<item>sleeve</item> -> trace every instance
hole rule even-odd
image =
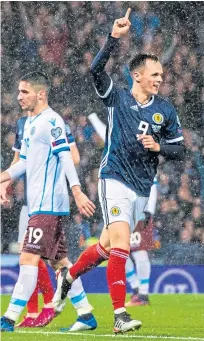
[[[9,173],[11,180],[14,180],[18,178],[26,172],[26,162],[23,161],[25,160],[20,159],[20,160],[8,169],[7,170],[8,174]]]
[[[169,109],[169,113],[166,125],[165,125],[163,134],[162,138],[164,139],[164,143],[170,144],[173,143],[179,142],[183,140],[184,140],[181,125],[179,119],[179,118],[174,107],[170,105]]]
[[[58,115],[57,114],[53,120],[53,118],[48,121],[47,139],[49,144],[50,144],[52,153],[55,155],[62,151],[70,151],[70,148],[68,144],[66,133],[65,124],[62,118]]]
[[[75,139],[73,135],[72,134],[69,124],[66,123],[65,125],[65,129],[67,141],[69,145],[75,143]]]
[[[88,118],[93,126],[95,130],[99,136],[103,141],[105,141],[106,133],[106,127],[104,123],[100,120],[96,113],[93,113],[89,115]]]
[[[20,130],[20,120],[18,120],[16,126],[15,140],[14,144],[12,148],[12,150],[19,152],[20,152],[21,148],[22,132]]]
[[[70,188],[71,188],[74,186],[79,185],[80,187],[80,184],[74,163],[70,153],[65,153],[64,151],[60,151],[59,154],[59,159],[66,176],[69,182]]]
[[[114,38],[109,34],[108,36],[105,44],[95,57],[91,66],[91,72],[94,78],[95,89],[97,94],[103,101],[106,106],[113,106],[115,97],[115,93],[117,92],[117,88],[113,83],[112,79],[110,77],[106,72],[104,68],[110,57],[111,53],[114,49],[117,44],[118,40],[118,39]]]

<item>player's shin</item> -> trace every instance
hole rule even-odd
[[[126,309],[124,308],[126,292],[126,284],[125,265],[127,260],[129,256],[129,251],[118,248],[111,248],[110,256],[107,268],[107,279],[109,290],[111,296],[112,302],[114,309],[114,311],[116,314],[124,312]]]
[[[82,274],[95,267],[105,260],[108,259],[109,255],[107,251],[99,243],[97,244],[93,245],[84,251],[81,255],[76,263],[72,266],[67,266],[70,268],[64,267],[57,271],[57,289],[54,296],[53,301],[55,309],[57,313],[62,313],[60,312],[64,309],[67,293],[73,289],[70,288],[75,287],[75,280]],[[78,282],[78,289],[75,291],[79,293],[75,295],[77,296],[79,295],[78,299],[82,298],[83,294],[83,287],[80,288],[80,282]],[[88,310],[91,308],[87,305]]]
[[[130,257],[129,257],[126,263],[126,278],[128,282],[130,285],[132,293],[133,294],[135,295],[138,294],[139,283],[139,279],[137,275],[135,270],[135,266],[133,262]]]
[[[96,267],[100,264],[105,260],[109,259],[109,253],[104,249],[100,243],[97,243],[87,248],[80,256],[75,264],[71,267],[67,276],[68,281],[69,280],[78,278],[78,277],[87,272],[91,269]]]
[[[136,263],[137,270],[138,276],[140,281],[139,294],[142,295],[148,296],[149,292],[149,287],[151,268],[151,264],[148,256],[148,252],[144,250],[140,250],[142,251],[137,251],[132,253],[132,257],[135,259]]]
[[[78,317],[79,316],[90,313],[93,309],[94,308],[90,305],[85,292],[80,278],[79,278],[74,281],[70,290],[68,293],[68,297],[70,300],[77,313]]]
[[[16,321],[23,310],[32,294],[35,289],[37,282],[38,271],[38,267],[37,266],[27,265],[21,265],[18,280],[15,286],[10,303],[6,312],[4,316],[11,320]]]
[[[38,265],[39,272],[38,275],[38,279],[39,287],[42,293],[44,302],[44,307],[50,308],[54,307],[52,305],[52,300],[54,295],[54,291],[47,266],[43,260],[41,258]]]
[[[38,285],[37,285],[30,298],[27,304],[27,317],[36,318],[38,315],[38,289],[39,289]]]

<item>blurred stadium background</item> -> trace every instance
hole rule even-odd
[[[187,151],[185,159],[182,163],[167,161],[161,158],[158,175],[159,182],[158,189],[159,196],[154,224],[155,249],[151,252],[151,261],[155,266],[198,265],[198,273],[204,278],[204,73],[204,2],[151,2],[146,1],[136,2],[89,2],[77,1],[73,2],[43,1],[15,2],[3,1],[1,5],[2,16],[1,33],[1,136],[2,140],[1,169],[5,170],[10,164],[13,157],[12,146],[14,141],[15,123],[21,115],[16,98],[18,78],[27,71],[38,70],[48,73],[52,80],[52,89],[50,95],[50,104],[70,125],[80,152],[81,162],[78,169],[83,188],[98,207],[94,218],[86,221],[79,216],[73,204],[71,218],[67,220],[67,233],[71,259],[76,260],[82,249],[99,237],[103,222],[97,195],[97,176],[103,144],[86,118],[89,113],[96,112],[102,120],[106,122],[105,110],[95,94],[89,68],[93,58],[103,43],[116,18],[123,16],[128,6],[134,9],[131,15],[131,34],[121,41],[119,51],[109,60],[108,69],[114,80],[128,87],[129,77],[125,63],[132,54],[139,51],[151,52],[157,54],[164,66],[164,81],[160,92],[161,96],[169,98],[177,109],[183,128]],[[18,181],[10,192],[11,201],[7,208],[2,208],[1,223],[2,228],[1,251],[8,266],[9,260],[4,256],[17,253],[16,243],[18,232],[18,220],[23,198],[22,182]]]

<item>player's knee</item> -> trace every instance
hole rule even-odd
[[[21,265],[29,265],[38,266],[39,261],[40,257],[41,256],[29,253],[22,252],[20,256],[19,263]]]
[[[65,267],[69,268],[73,265],[69,259],[67,258],[69,257],[66,257],[62,259],[57,261],[51,260],[50,259],[50,264],[52,268],[56,271],[57,269],[61,267]]]
[[[130,252],[130,234],[129,227],[128,223],[124,222],[116,222],[110,225],[109,224],[110,236],[111,248],[120,248]]]

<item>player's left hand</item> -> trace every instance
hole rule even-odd
[[[129,20],[129,17],[131,12],[131,8],[128,8],[128,9],[124,17],[115,20],[114,23],[112,30],[111,36],[115,38],[118,38],[126,36],[130,29],[131,23]]]
[[[81,214],[85,215],[87,217],[93,216],[96,207],[95,206],[89,199],[82,191],[80,191],[75,194],[73,193],[75,201],[80,213]]]
[[[149,149],[154,152],[158,152],[160,151],[160,147],[159,143],[155,142],[155,141],[151,135],[139,134],[137,134],[137,140],[142,142],[143,145],[145,149]]]
[[[10,186],[10,181],[6,181],[8,182],[1,183],[0,186],[0,204],[2,205],[6,205],[11,201],[8,199],[8,195],[7,191],[9,184]]]

